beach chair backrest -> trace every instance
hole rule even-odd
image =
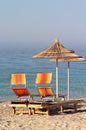
[[[36,77],[36,84],[38,92],[41,97],[42,98],[52,96],[54,97],[54,93],[52,87],[51,88],[52,84],[52,73],[38,73]]]
[[[26,87],[26,76],[23,72],[23,75],[22,73],[20,74],[11,74],[11,87],[15,94],[19,97],[25,96],[29,96],[30,94]]]
[[[51,84],[52,80],[52,73],[38,73],[36,79],[36,84]]]
[[[26,75],[24,74],[12,74],[11,77],[11,85],[26,85]]]

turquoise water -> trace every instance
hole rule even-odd
[[[25,73],[27,77],[27,86],[29,90],[31,93],[35,93],[37,92],[37,88],[35,86],[35,78],[37,73],[40,72],[52,72],[53,74],[53,79],[52,86],[55,92],[55,77],[56,71],[55,73],[56,64],[48,59],[33,59],[32,56],[37,53],[41,51],[41,48],[40,50],[27,48],[23,48],[17,49],[18,48],[11,49],[11,48],[9,49],[4,49],[0,50],[0,101],[4,101],[8,100],[17,99],[17,98],[13,92],[10,87],[10,81],[12,72],[13,73]],[[73,63],[75,62],[71,63],[70,64],[70,97],[73,98],[81,98],[86,97],[86,62]],[[67,93],[67,63],[59,63],[59,93]],[[83,52],[84,56],[86,57],[85,51]],[[77,54],[81,54],[81,53],[79,49],[78,51],[79,53]]]

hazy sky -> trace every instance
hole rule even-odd
[[[10,46],[22,45],[29,45],[27,46],[34,45],[42,45],[42,44],[47,46],[51,45],[53,41],[57,38],[58,38],[63,45],[69,46],[73,45],[77,46],[81,44],[81,45],[85,45],[86,43],[86,0],[0,0],[0,45],[6,45],[4,46],[12,45]]]

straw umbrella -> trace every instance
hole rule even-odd
[[[86,61],[86,59],[82,57],[80,58],[70,58],[72,59],[67,58],[59,59],[58,62],[68,62],[68,69],[67,76],[68,74],[67,78],[68,76],[67,81],[67,98],[69,101],[70,95],[70,62],[81,62]],[[57,60],[53,59],[50,61],[57,62],[55,61]]]
[[[69,50],[62,45],[60,43],[58,39],[56,39],[54,43],[50,48],[46,49],[39,53],[33,56],[33,58],[41,58],[54,59],[56,62],[56,94],[58,98],[58,63],[60,59],[65,59],[63,60],[67,59],[76,58],[81,58],[81,56],[75,54],[73,50]]]

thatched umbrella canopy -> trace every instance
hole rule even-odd
[[[64,56],[64,53],[66,56],[67,52],[69,54],[70,53],[74,53],[74,51],[73,50],[69,50],[64,47],[64,46],[60,44],[58,40],[56,39],[54,43],[50,48],[46,49],[39,53],[33,56],[33,58],[48,58],[52,59],[53,58],[58,60],[59,58]]]
[[[56,39],[54,43],[50,48],[46,49],[39,53],[33,56],[33,58],[43,58],[54,59],[56,62],[56,94],[58,98],[58,64],[59,60],[63,60],[61,59],[65,60],[66,59],[81,58],[81,56],[75,54],[73,50],[69,50],[62,45],[60,44],[59,40]]]
[[[81,56],[74,54],[72,55],[71,56],[58,59],[58,62],[81,62],[86,61],[86,59]],[[55,62],[56,62],[56,59],[50,59],[50,61]],[[74,56],[75,55],[75,58]],[[72,58],[72,56],[73,56],[73,57]]]
[[[86,59],[82,57],[80,58],[75,58],[71,57],[73,58],[66,58],[58,59],[58,62],[68,62],[68,73],[67,86],[67,99],[69,99],[70,95],[70,62],[82,62],[86,61]],[[56,59],[52,59],[49,61],[56,62]]]

